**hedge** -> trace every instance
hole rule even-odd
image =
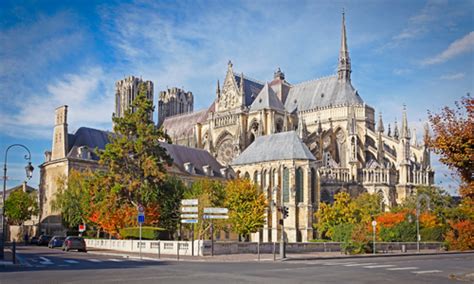
[[[151,240],[160,239],[160,234],[161,234],[166,231],[164,230],[166,229],[155,227],[142,227],[142,239],[143,239]],[[119,230],[119,232],[120,236],[124,239],[139,239],[139,227],[131,227],[127,228],[124,228]]]

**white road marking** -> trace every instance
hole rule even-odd
[[[370,266],[362,266],[365,268],[371,268],[369,269],[375,268],[379,268],[392,267],[396,265],[372,265]]]
[[[54,263],[49,259],[45,257],[38,257],[43,261],[40,261],[40,264],[46,265],[50,265]]]
[[[118,262],[123,262],[123,260],[117,259],[108,259],[109,261]]]
[[[355,264],[348,264],[343,266],[350,267],[357,266],[372,265],[376,263],[357,263]]]
[[[387,268],[387,270],[397,271],[398,270],[415,270],[420,268],[417,267],[397,267],[393,268]]]
[[[419,274],[435,273],[443,272],[440,270],[427,270],[425,271],[412,271],[412,273]]]
[[[103,261],[96,259],[95,259],[89,259],[87,260],[92,262],[99,263]]]
[[[69,267],[71,265],[57,265],[60,267]]]
[[[73,260],[64,260],[64,262],[72,264],[77,264],[80,262]]]
[[[330,266],[342,265],[355,264],[352,262],[340,262],[338,263],[323,263],[323,265]]]

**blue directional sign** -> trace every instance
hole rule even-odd
[[[142,224],[143,223],[145,222],[145,216],[143,215],[138,215],[138,223]]]

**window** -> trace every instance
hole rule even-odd
[[[316,203],[316,193],[317,195],[316,188],[316,172],[312,167],[311,172],[311,203],[314,204]]]
[[[283,202],[289,202],[289,170],[288,168],[284,168],[283,173]]]
[[[299,167],[296,171],[295,180],[296,178],[296,202],[303,202],[303,170],[300,168]]]

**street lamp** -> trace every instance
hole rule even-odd
[[[7,167],[7,159],[8,151],[13,147],[19,147],[23,148],[27,151],[27,155],[24,156],[25,160],[27,160],[28,164],[25,168],[27,180],[28,178],[29,180],[32,176],[34,168],[31,164],[31,153],[29,149],[25,146],[21,144],[12,144],[6,149],[5,154],[4,163],[3,186],[3,190],[2,207],[0,227],[2,231],[0,235],[0,259],[4,260],[4,248],[6,236],[5,208],[6,194]]]

